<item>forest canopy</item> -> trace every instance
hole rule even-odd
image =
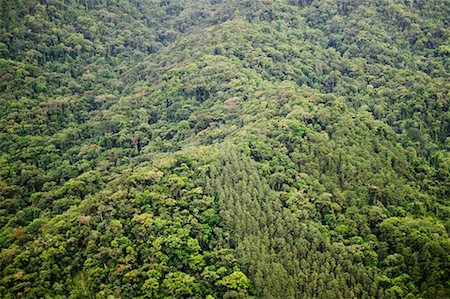
[[[0,298],[12,298],[440,298],[450,298],[450,2],[446,0],[271,0],[129,0],[0,0]]]

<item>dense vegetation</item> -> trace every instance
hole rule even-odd
[[[446,0],[297,0],[179,0],[0,0],[0,298],[450,298],[450,2]]]

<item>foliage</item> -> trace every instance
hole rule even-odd
[[[2,0],[0,7],[0,298],[450,298],[449,274],[450,184],[449,9],[448,1],[290,0],[269,1],[63,0]]]

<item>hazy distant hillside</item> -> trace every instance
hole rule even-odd
[[[204,0],[1,0],[0,7],[0,298],[422,298],[450,298],[450,0],[343,0],[208,1]]]

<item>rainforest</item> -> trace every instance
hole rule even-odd
[[[450,0],[17,0],[0,0],[0,298],[130,298],[273,299],[450,298]]]

